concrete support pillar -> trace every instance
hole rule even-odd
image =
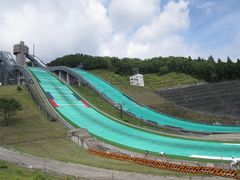
[[[70,76],[68,72],[67,75],[66,80],[67,84],[70,84]]]
[[[16,77],[17,81],[17,85],[21,85],[21,74],[18,72],[17,71]]]
[[[59,78],[60,79],[62,80],[62,73],[63,72],[59,71],[59,76],[58,74]]]
[[[78,86],[81,86],[81,82],[79,80],[78,82]]]

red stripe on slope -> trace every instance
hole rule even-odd
[[[54,100],[52,99],[50,99],[51,104],[56,108],[58,107],[58,106]]]
[[[81,101],[86,107],[90,108],[90,106],[86,101],[82,100]]]

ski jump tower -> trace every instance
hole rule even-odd
[[[26,57],[29,52],[29,48],[25,45],[24,46],[24,41],[20,41],[20,44],[15,44],[13,47],[13,52],[15,56],[16,54],[16,63],[19,65],[26,66]]]
[[[24,46],[24,41],[20,41],[20,44],[15,44],[13,47],[13,52],[15,56],[16,54],[16,63],[17,65],[26,66],[26,56],[27,56],[29,52],[29,48],[25,45]],[[17,84],[20,85],[21,83],[21,79],[23,79],[23,78],[20,72],[17,72],[16,74]]]

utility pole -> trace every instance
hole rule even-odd
[[[33,59],[35,57],[34,52],[35,54],[35,44],[33,42]],[[32,63],[32,67],[34,67],[35,66],[33,61]]]
[[[121,117],[122,119],[123,116],[122,103],[121,105],[120,103],[120,107]]]
[[[120,116],[122,119],[123,115],[122,104],[118,103],[117,102],[116,106],[120,111]]]

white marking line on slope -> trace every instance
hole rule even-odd
[[[68,88],[65,86],[52,86],[46,85],[42,85],[43,87],[50,88],[52,87],[57,89],[60,88]]]
[[[208,159],[219,160],[232,160],[232,157],[226,157],[212,156],[208,156],[196,155],[192,155],[189,157],[198,158]],[[239,161],[240,159],[240,158],[234,158]]]
[[[56,82],[56,79],[43,79],[45,80],[41,79],[40,80],[41,82],[40,83],[46,86],[52,86],[50,85],[54,86],[55,84],[59,84],[56,86],[61,85],[59,86],[64,85],[62,83],[58,82]]]
[[[86,106],[83,104],[57,104],[60,106],[75,106],[77,105],[82,106]]]
[[[221,143],[224,145],[229,145],[240,146],[240,144],[228,143]]]
[[[51,95],[61,97],[70,96],[72,96],[75,97],[71,94],[67,95],[55,94],[57,93],[53,94],[55,93],[51,93]]]
[[[43,84],[56,83],[54,84],[58,83],[56,84],[63,84],[57,81],[55,80],[57,79],[38,79],[42,82],[39,82]]]
[[[74,100],[71,102],[75,101],[74,104],[76,101],[77,99],[73,96],[54,96],[54,99],[58,101],[59,100],[65,100],[69,102],[69,100]]]
[[[70,92],[71,94],[71,91],[69,90],[64,90],[52,89],[48,89],[50,90],[45,90],[51,93],[52,95],[52,92],[56,92],[56,91],[61,93],[62,92]]]
[[[56,82],[57,79],[53,77],[47,77],[46,79],[46,76],[38,76],[39,79],[48,81],[55,80]]]
[[[31,71],[36,72],[44,72],[45,73],[47,71],[41,70],[32,69]]]

